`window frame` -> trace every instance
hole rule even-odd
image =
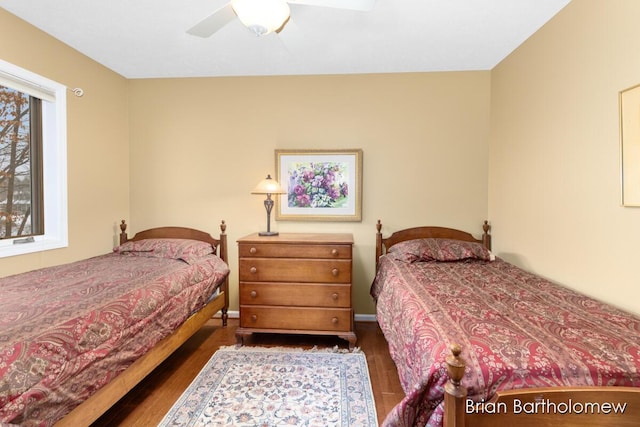
[[[42,165],[44,225],[44,234],[33,236],[33,240],[22,243],[14,242],[25,241],[24,237],[9,238],[0,240],[0,258],[68,247],[67,168],[67,135],[66,86],[0,59],[0,80],[14,82],[16,86],[8,85],[24,92],[46,93],[48,99],[42,99]]]

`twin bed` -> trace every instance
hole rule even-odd
[[[124,220],[121,225],[120,244],[113,252],[68,264],[41,269],[0,279],[0,423],[29,426],[65,425],[74,426],[89,425],[130,390],[192,335],[217,312],[222,311],[222,322],[226,326],[228,303],[228,265],[225,226],[222,222],[220,239],[192,228],[166,227],[145,230],[128,239]]]
[[[598,390],[597,396],[606,396],[605,391],[629,391],[627,416],[636,417],[640,412],[640,364],[640,318],[534,275],[493,256],[489,250],[491,243],[488,223],[484,223],[484,233],[479,240],[467,232],[441,227],[420,227],[403,230],[383,239],[378,221],[376,252],[376,275],[370,292],[376,302],[377,320],[386,338],[406,396],[386,417],[383,426],[469,426],[467,415],[482,411],[483,406],[466,406],[466,401],[483,402],[504,390],[533,390],[576,391],[575,387],[587,386],[589,391]],[[456,365],[462,365],[459,378],[448,380],[446,357],[452,358],[450,346],[459,345]],[[539,425],[526,415],[502,424]],[[499,425],[493,414],[487,414],[484,425]],[[565,417],[576,425],[586,425],[583,417]],[[539,392],[529,399],[539,399],[547,395]],[[448,395],[449,405],[445,410],[444,395]]]

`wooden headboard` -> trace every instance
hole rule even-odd
[[[128,238],[126,231],[127,225],[124,219],[122,220],[120,226],[121,231],[119,239],[121,244],[130,241],[135,241],[154,238],[172,238],[189,239],[201,241],[211,244],[214,249],[216,254],[223,260],[228,263],[226,224],[224,220],[221,221],[220,227],[221,231],[220,238],[218,239],[203,231],[185,227],[164,227],[154,228],[138,232],[132,238]]]
[[[459,230],[445,227],[431,226],[424,226],[404,229],[394,232],[388,238],[383,238],[381,233],[382,225],[379,219],[376,225],[377,230],[376,237],[376,272],[378,269],[379,258],[385,253],[394,245],[404,241],[422,238],[442,238],[482,243],[487,249],[491,249],[491,235],[489,234],[490,226],[485,219],[483,226],[483,233],[481,239],[477,239],[469,233]]]

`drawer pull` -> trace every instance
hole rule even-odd
[[[257,316],[258,315],[255,314],[251,315],[251,320],[254,322],[258,321],[257,320]]]
[[[332,319],[332,323],[334,324],[338,324],[339,320],[337,317],[333,317]]]
[[[333,276],[338,276],[339,272],[340,271],[336,268],[333,268],[331,272]]]
[[[257,272],[257,268],[255,267],[251,267],[250,269],[250,273],[255,274]]]
[[[339,253],[338,249],[334,249],[336,248],[332,249],[331,253],[333,256],[337,256]]]
[[[250,293],[250,297],[252,298],[256,298],[257,296],[257,291],[253,290]]]
[[[257,253],[257,249],[255,247],[251,247],[249,251],[249,253],[253,255]]]
[[[333,293],[331,296],[333,300],[338,300],[339,294],[337,293]]]

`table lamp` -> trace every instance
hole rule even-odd
[[[270,221],[271,213],[274,203],[273,199],[271,197],[272,194],[287,194],[280,186],[278,182],[269,175],[267,177],[258,183],[258,184],[251,194],[266,194],[266,198],[264,204],[267,214],[267,231],[259,232],[259,236],[275,236],[279,233],[270,231]]]

